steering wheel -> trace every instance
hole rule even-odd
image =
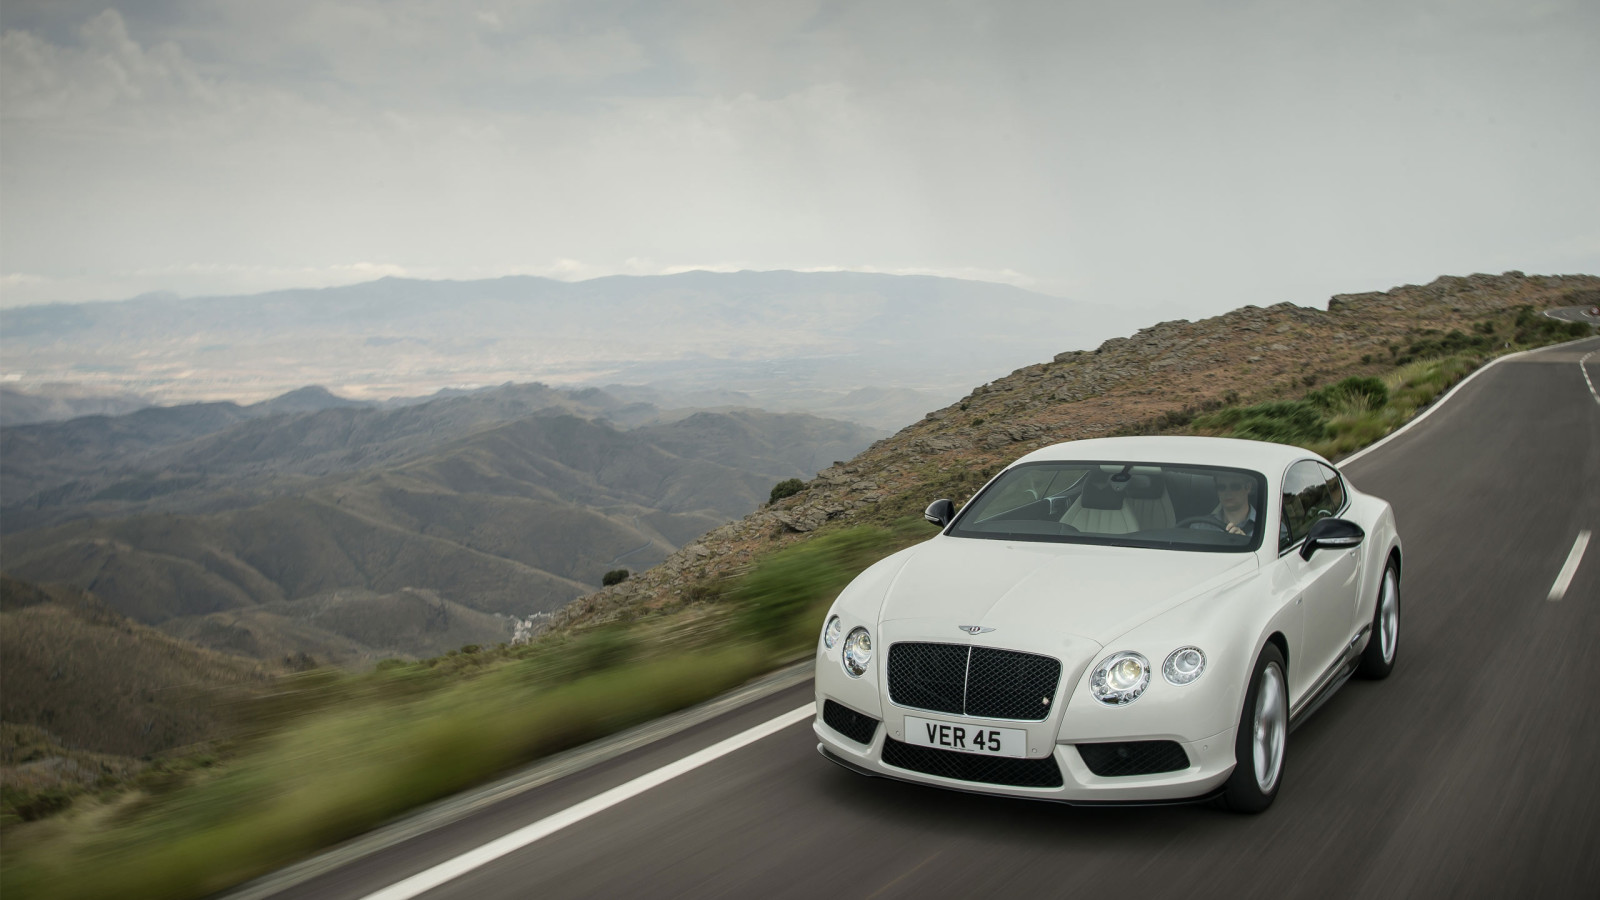
[[[1227,533],[1226,523],[1218,516],[1210,514],[1188,517],[1176,523],[1175,528],[1183,528],[1197,525],[1206,526],[1197,530],[1207,530]]]

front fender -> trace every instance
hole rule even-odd
[[[1061,742],[1158,739],[1193,741],[1219,734],[1237,725],[1246,687],[1255,662],[1266,643],[1274,634],[1282,634],[1287,648],[1298,633],[1298,606],[1278,607],[1270,595],[1268,579],[1256,573],[1214,593],[1179,606],[1107,643],[1099,658],[1129,649],[1147,657],[1152,669],[1150,685],[1136,701],[1121,707],[1106,706],[1090,693],[1090,679],[1099,659],[1084,672],[1072,692],[1059,736]],[[1161,673],[1167,655],[1184,646],[1198,646],[1206,656],[1206,668],[1200,677],[1188,685],[1172,685]]]
[[[917,547],[912,547],[898,552],[870,566],[851,581],[835,600],[820,623],[815,652],[815,687],[819,706],[829,696],[859,712],[882,719],[881,687],[885,647],[877,645],[867,669],[860,677],[853,677],[845,671],[841,657],[843,640],[855,627],[866,627],[876,643],[880,640],[881,611],[885,597],[895,578]],[[841,620],[840,642],[831,648],[825,646],[822,635],[828,621],[837,614]]]
[[[1352,500],[1349,516],[1368,531],[1362,549],[1362,574],[1357,607],[1357,627],[1372,621],[1375,615],[1382,574],[1390,556],[1401,556],[1403,552],[1393,509],[1387,502],[1369,495],[1355,495]]]

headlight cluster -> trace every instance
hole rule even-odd
[[[1128,650],[1114,654],[1101,661],[1092,674],[1090,684],[1091,691],[1100,702],[1110,705],[1119,706],[1133,702],[1143,693],[1150,681],[1150,672],[1148,660],[1140,654]]]
[[[1090,690],[1097,700],[1110,706],[1122,706],[1133,702],[1146,690],[1151,680],[1151,666],[1142,654],[1130,651],[1120,651],[1107,657],[1097,665],[1090,677]],[[1174,685],[1187,685],[1198,679],[1205,669],[1206,656],[1198,647],[1186,646],[1177,649],[1166,657],[1162,670],[1165,680]]]
[[[837,644],[842,628],[842,623],[839,617],[836,615],[829,618],[825,626],[822,637],[823,642],[826,649],[831,650]]]
[[[859,677],[866,672],[872,653],[872,640],[867,628],[857,627],[850,631],[843,643],[842,660],[846,672],[852,677]]]
[[[846,672],[852,677],[859,678],[866,672],[871,659],[873,647],[871,635],[865,627],[858,626],[852,629],[844,639],[841,654],[841,662]],[[843,622],[837,614],[829,617],[824,627],[821,638],[825,649],[830,651],[840,643],[840,635],[843,630]]]
[[[1166,659],[1163,666],[1163,675],[1168,682],[1175,685],[1185,685],[1193,682],[1203,673],[1206,662],[1205,654],[1198,647],[1186,646],[1173,651]]]

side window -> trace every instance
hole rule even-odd
[[[1283,501],[1283,518],[1280,530],[1280,552],[1304,539],[1314,521],[1332,514],[1339,506],[1329,509],[1328,477],[1320,464],[1310,460],[1297,463],[1289,469],[1285,476],[1282,495]]]
[[[1331,467],[1319,464],[1326,478],[1328,507],[1333,515],[1337,515],[1342,511],[1346,501],[1346,495],[1341,475]]]

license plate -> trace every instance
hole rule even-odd
[[[967,723],[956,723],[905,716],[905,743],[980,755],[1026,758],[1027,731],[1019,729],[983,727]]]

